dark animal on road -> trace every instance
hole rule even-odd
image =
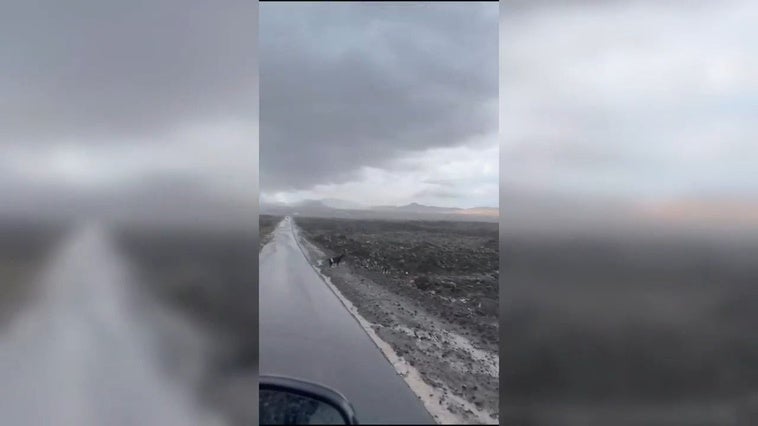
[[[344,256],[345,256],[345,252],[340,255],[335,257],[332,257],[328,259],[330,267],[339,265],[339,264]]]

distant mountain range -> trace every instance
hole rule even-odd
[[[453,208],[423,205],[415,202],[400,206],[385,205],[375,206],[366,206],[347,201],[334,199],[325,199],[323,200],[307,200],[290,204],[261,202],[260,209],[261,214],[286,215],[297,215],[321,217],[350,218],[406,219],[447,220],[486,221],[497,221],[499,213],[497,208],[486,207],[468,208]]]
[[[558,235],[587,232],[608,235],[639,235],[652,229],[661,235],[678,232],[691,233],[712,233],[717,236],[728,235],[735,238],[741,233],[753,235],[758,232],[758,199],[712,199],[706,198],[678,199],[656,202],[647,202],[619,197],[594,197],[521,190],[507,187],[501,190],[500,204],[505,206],[501,221],[499,209],[491,207],[453,208],[424,205],[416,202],[398,206],[385,205],[363,206],[339,200],[310,200],[294,204],[282,204],[260,203],[260,214],[367,219],[476,221],[500,222],[500,229],[509,232],[530,232],[536,235]]]
[[[455,213],[459,211],[464,210],[459,208],[450,208],[431,206],[423,205],[416,202],[401,206],[376,206],[372,208],[376,210],[391,211],[397,211],[413,213],[418,213],[422,214],[427,213]]]

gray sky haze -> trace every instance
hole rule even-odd
[[[498,206],[498,156],[497,3],[262,3],[260,46],[261,79],[260,174],[262,201],[294,202],[305,199],[336,198],[368,205],[420,203],[455,207]]]
[[[257,203],[258,149],[258,119],[257,2],[238,0],[216,3],[167,0],[130,2],[126,4],[85,0],[64,3],[48,0],[32,2],[13,0],[5,3],[0,19],[0,130],[0,182],[0,198],[17,201],[3,204],[4,209],[21,205],[50,205],[51,199],[64,203],[86,197],[125,197],[163,187],[164,194],[153,201],[171,205],[173,194],[204,190],[216,197],[253,208]]]
[[[748,0],[707,1],[599,0],[547,1],[506,3],[500,10],[500,53],[501,183],[525,191],[552,193],[578,198],[611,197],[635,201],[698,198],[756,199],[758,192],[757,156],[758,106],[758,3]]]

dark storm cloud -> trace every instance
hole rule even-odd
[[[472,138],[497,131],[497,64],[498,56],[497,3],[446,4],[442,3],[306,3],[288,4],[262,3],[260,19],[260,126],[261,190],[268,191],[299,189],[351,179],[362,166],[381,166],[409,151],[467,143]]]
[[[50,141],[57,139],[103,142],[148,135],[154,138],[177,124],[217,117],[251,117],[257,104],[255,81],[251,76],[257,68],[255,53],[257,10],[256,2],[237,0],[218,2],[178,0],[111,2],[93,0],[57,1],[23,1],[4,2],[0,20],[0,126],[3,143]]]

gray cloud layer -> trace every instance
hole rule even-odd
[[[410,151],[461,144],[486,134],[497,132],[497,3],[448,4],[444,3],[306,3],[288,4],[262,3],[261,11],[260,60],[261,64],[260,167],[261,190],[268,191],[306,189],[319,184],[338,183],[354,178],[362,166],[390,166],[390,162]]]
[[[221,116],[250,116],[257,104],[252,74],[258,68],[255,53],[255,34],[256,6],[242,0],[218,2],[161,0],[151,1],[110,2],[78,0],[71,2],[43,1],[16,1],[5,3],[0,18],[0,70],[0,89],[3,99],[0,105],[0,125],[3,143],[46,141],[63,138],[87,139],[99,142],[134,136],[155,135],[181,123]]]
[[[5,1],[0,20],[0,165],[0,197],[14,202],[1,205],[2,209],[52,210],[54,205],[83,203],[79,200],[120,199],[120,203],[136,208],[145,198],[140,193],[150,194],[155,203],[179,203],[174,195],[196,190],[198,201],[206,191],[224,192],[253,205],[257,181],[258,62],[257,58],[258,4],[245,0],[218,2],[166,0],[140,0],[122,3],[84,0],[67,1]],[[163,195],[155,198],[157,187]]]

